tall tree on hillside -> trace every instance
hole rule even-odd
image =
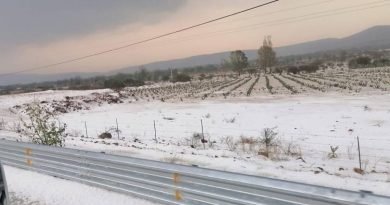
[[[143,81],[146,81],[151,79],[151,75],[147,70],[145,66],[140,66],[139,69],[139,71],[135,73],[137,80]]]
[[[264,70],[265,73],[268,67],[269,68],[270,68],[275,65],[276,61],[276,54],[273,49],[271,38],[271,36],[266,36],[263,41],[263,45],[259,48],[258,53],[258,61],[260,68]]]
[[[235,50],[237,51],[232,51],[230,54],[230,60],[234,71],[238,72],[239,76],[241,74],[244,68],[248,67],[248,59],[245,54],[245,53],[240,50]]]

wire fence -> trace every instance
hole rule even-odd
[[[218,148],[227,149],[223,144],[222,140],[228,137],[233,137],[238,144],[241,137],[250,137],[256,139],[261,139],[262,128],[256,129],[211,125],[209,125],[210,121],[207,117],[202,118],[203,122],[199,119],[188,117],[186,123],[177,123],[171,117],[166,116],[164,120],[155,120],[150,123],[138,122],[133,122],[130,124],[124,124],[119,121],[119,125],[113,123],[111,127],[115,127],[120,134],[122,139],[132,141],[136,138],[153,141],[157,139],[161,141],[163,140],[167,143],[177,143],[181,144],[185,140],[189,140],[195,134],[202,134],[208,139],[220,144]],[[344,135],[338,133],[330,134],[316,134],[302,131],[298,132],[280,131],[277,138],[286,144],[290,143],[299,146],[301,151],[310,154],[318,154],[326,156],[331,152],[330,147],[338,147],[337,156],[349,160],[353,159],[358,156],[357,137],[358,135],[351,133]],[[361,145],[359,148],[361,152],[360,156],[366,158],[377,160],[386,163],[390,163],[390,139],[386,138],[359,136]],[[236,124],[230,123],[234,126]]]

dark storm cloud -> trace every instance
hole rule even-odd
[[[164,16],[175,11],[183,5],[185,1],[181,0],[10,0],[0,2],[0,47],[6,47],[11,48],[26,43],[35,43],[48,42],[80,35],[89,34],[101,30],[111,29],[125,24],[138,22],[145,24],[149,24],[161,21]]]

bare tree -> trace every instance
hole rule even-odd
[[[260,68],[266,72],[267,70],[268,69],[275,65],[276,61],[276,54],[273,49],[271,38],[271,36],[266,36],[263,41],[263,45],[259,48],[258,53],[258,61]]]

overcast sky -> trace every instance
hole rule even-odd
[[[268,1],[260,0],[144,0],[117,0],[113,1],[101,0],[13,0],[0,2],[0,73],[4,73],[52,63],[112,48],[164,33],[247,8]],[[275,46],[280,46],[325,38],[334,38],[344,37],[376,25],[387,25],[390,21],[390,1],[386,0],[281,0],[276,3],[247,13],[196,29],[163,39],[82,61],[39,71],[44,73],[59,72],[72,72],[107,71],[133,65],[138,65],[163,60],[179,58],[202,54],[240,49],[248,49],[259,48],[264,35],[271,35]]]

